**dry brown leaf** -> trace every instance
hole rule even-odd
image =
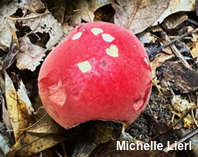
[[[7,106],[10,116],[12,127],[15,135],[15,139],[18,139],[19,137],[18,133],[19,133],[18,121],[17,104],[17,96],[16,91],[13,84],[11,79],[10,78],[6,72],[5,75],[5,80],[6,90],[5,95],[6,93],[6,100]]]
[[[156,86],[158,90],[160,95],[162,94],[161,92],[161,88],[163,88],[159,85],[158,85],[160,81],[157,79],[156,74],[156,69],[160,66],[167,60],[173,57],[175,55],[171,54],[168,54],[162,53],[159,55],[150,63],[152,71],[152,84]],[[167,46],[166,50],[169,51],[169,49]]]
[[[24,135],[20,137],[20,138],[10,150],[6,155],[5,157],[10,157],[29,156],[47,149],[54,146],[59,143],[65,140],[67,134],[64,133],[60,134],[45,134],[29,133],[25,133]]]
[[[46,9],[44,4],[39,0],[24,0],[21,4],[20,2],[20,7],[22,7],[24,9],[28,9],[32,12],[40,12]]]
[[[69,23],[69,25],[73,27],[78,26],[82,23],[82,19],[83,20],[87,22],[89,22],[93,21],[94,17],[94,14],[92,10],[90,10],[89,2],[88,1],[78,0],[74,0],[74,2],[69,2],[67,7],[66,10],[66,14],[65,21]]]
[[[137,35],[138,38],[142,44],[147,43],[156,43],[154,42],[158,39],[157,38],[154,34],[150,34],[152,33],[148,31],[144,31],[138,34]]]
[[[6,95],[6,97],[7,107],[9,112],[10,118],[16,141],[20,138],[20,130],[27,127],[32,122],[31,118],[33,109],[31,106],[31,102],[30,104],[26,99],[28,99],[28,98],[24,90],[24,86],[21,81],[21,84],[20,82],[18,93],[15,89],[12,81],[8,75],[9,74],[5,73]],[[23,97],[20,97],[21,94],[19,93],[23,93]],[[28,102],[28,103],[27,104],[24,102]]]
[[[39,0],[26,0],[20,3],[16,1],[5,4],[1,6],[0,13],[3,16],[0,16],[0,22],[3,23],[0,27],[0,48],[6,51],[10,45],[12,37],[12,35],[9,28],[11,27],[14,31],[18,31],[15,27],[16,23],[20,24],[22,27],[30,29],[30,32],[21,32],[25,30],[25,29],[18,30],[22,33],[26,34],[24,38],[19,38],[20,50],[21,50],[17,56],[17,67],[20,69],[28,69],[34,71],[39,64],[42,59],[45,55],[45,52],[52,49],[52,47],[61,41],[63,36],[63,30],[61,26],[55,18],[48,12],[42,13],[40,14],[35,11],[45,10],[44,4]],[[21,9],[22,13],[23,13],[23,17],[11,16],[15,13],[17,9]],[[38,38],[38,44],[36,45],[29,41],[30,36],[35,36],[35,38]],[[40,42],[43,45],[38,46]]]
[[[152,75],[153,80],[156,76],[156,68],[157,68],[162,65],[165,61],[173,57],[175,55],[171,54],[168,54],[162,53],[154,59],[151,63],[150,66],[151,64],[152,74]]]
[[[31,133],[44,133],[53,134],[51,133],[55,134],[60,133],[64,131],[64,129],[58,124],[46,113],[44,116],[39,119],[36,123],[31,126],[28,126],[30,127],[24,129],[24,131]]]
[[[81,21],[83,20],[87,22],[89,22],[93,21],[94,17],[94,12],[101,7],[105,5],[110,4],[114,1],[112,0],[93,0],[89,1],[79,0],[76,0],[68,2],[68,9],[66,11],[66,22],[69,18],[70,19],[69,24],[73,26],[77,26],[81,24],[82,23]]]
[[[98,140],[98,143],[104,143],[109,141],[113,138],[112,137],[113,128],[106,125],[104,125],[104,123],[97,122],[96,124],[95,122],[95,126],[97,130],[96,139],[97,142]]]
[[[43,48],[37,45],[35,45],[31,43],[29,38],[27,37],[23,38],[20,41],[21,50],[16,57],[17,61],[17,67],[20,69],[31,69],[29,70],[34,71],[36,68],[38,66],[45,56],[45,54],[46,50]]]
[[[6,25],[8,24],[13,28],[15,28],[14,23],[14,22],[7,19],[5,18],[15,13],[16,11],[19,7],[19,5],[17,1],[13,1],[12,3],[2,3],[1,1],[0,16],[0,48],[5,51],[6,51],[6,50],[10,45],[12,39],[12,35],[8,26]]]
[[[90,0],[92,1],[76,0],[70,1],[68,0],[66,8],[65,19],[65,23],[63,24],[63,28],[65,33],[68,34],[74,29],[74,27],[78,26],[85,22],[90,22],[94,21],[94,16],[95,18],[94,12],[101,7],[105,5],[111,4],[114,1],[112,0]]]
[[[22,26],[25,27],[30,27],[30,29],[34,31],[31,33],[39,38],[38,34],[44,34],[49,37],[47,37],[42,40],[47,40],[47,44],[42,47],[31,43],[29,37],[24,37],[20,39],[20,47],[21,51],[17,56],[17,67],[20,69],[28,69],[32,71],[34,71],[39,64],[42,59],[45,55],[45,51],[49,50],[62,39],[63,35],[63,31],[61,26],[53,16],[49,14],[38,15],[34,13],[32,13],[25,17],[24,16],[24,20],[20,20],[20,18],[17,20],[22,22]],[[38,16],[35,18],[33,17]]]
[[[8,52],[6,56],[3,60],[2,70],[3,72],[12,65],[15,60],[16,56],[19,52],[19,46],[18,39],[16,33],[13,29],[14,28],[10,27],[10,30],[12,34],[12,38],[9,48]]]
[[[17,91],[18,99],[22,101],[26,106],[28,114],[31,115],[34,111],[34,110],[31,103],[29,98],[27,94],[27,92],[25,86],[21,80],[19,83],[19,89]],[[21,102],[19,101],[18,101],[19,103]]]
[[[171,101],[171,104],[177,111],[181,112],[185,111],[189,108],[195,106],[195,103],[193,102],[189,103],[189,101],[185,99],[181,98],[181,95],[174,95]]]
[[[115,1],[113,0],[93,0],[89,2],[90,10],[92,10],[94,12],[101,7],[112,3],[113,2]]]
[[[167,29],[171,29],[176,27],[186,20],[187,18],[188,20],[188,17],[186,13],[184,12],[177,12],[179,13],[172,14],[164,19],[163,24],[169,28]],[[153,26],[138,34],[136,35],[139,37],[141,37],[140,40],[142,43],[149,43],[149,40],[150,42],[153,37],[155,41],[154,35],[150,35],[150,32],[157,32],[162,31],[162,28],[158,25],[155,26]],[[146,38],[151,38],[151,39],[146,41],[142,39],[148,39]]]
[[[65,14],[66,6],[68,5],[65,0],[55,0],[57,1],[50,0],[52,1],[47,0],[43,0],[43,1],[49,10],[53,15],[57,20],[58,18],[58,20],[62,25],[64,22]]]
[[[155,22],[154,24],[153,22],[153,26],[158,24],[158,22],[161,23],[165,18],[174,13],[178,12],[187,11],[191,11],[195,10],[195,1],[197,0],[171,0],[169,6],[164,12]]]
[[[19,84],[19,88],[17,92],[14,87],[14,86],[10,78],[7,73],[5,76],[6,88],[6,99],[9,112],[11,120],[11,123],[14,131],[16,142],[14,146],[13,146],[7,154],[6,157],[23,156],[28,156],[33,154],[38,153],[59,143],[65,140],[67,134],[61,134],[66,130],[61,127],[49,116],[45,116],[38,121],[34,124],[33,123],[32,119],[35,119],[31,116],[33,116],[33,111],[34,111],[31,105],[31,103],[27,95],[25,87],[22,82],[22,80]]]
[[[171,15],[164,19],[163,23],[165,23],[168,28],[171,29],[176,27],[186,20],[188,19],[188,17],[186,13],[187,12],[180,12],[172,14]]]
[[[191,42],[186,45],[188,45],[188,49],[189,48],[193,58],[194,58],[198,57],[198,38],[196,42]]]
[[[48,39],[46,45],[43,45],[48,49],[49,49],[53,46],[61,41],[64,34],[62,28],[61,24],[59,23],[58,22],[49,12],[46,12],[42,14],[38,14],[32,13],[24,17],[24,20],[20,20],[20,18],[17,20],[22,22],[22,26],[26,26],[30,27],[33,32],[32,33],[37,34],[42,33],[41,34],[45,33],[49,34],[49,41]],[[37,35],[38,37],[39,39],[39,36]]]
[[[195,124],[193,119],[191,115],[189,113],[184,119],[184,127],[189,128],[190,128]],[[168,107],[172,113],[180,117],[182,117],[185,112],[186,111],[181,112],[174,108],[173,106],[169,105],[168,106]]]
[[[194,58],[198,57],[198,33],[196,32],[192,34],[192,36],[191,41],[193,41],[186,44],[187,47],[191,53],[192,57]],[[188,32],[190,31],[194,31],[194,28],[192,26],[188,26],[187,28]]]
[[[120,1],[122,0],[117,0],[118,4],[114,3],[112,5],[116,12],[114,18],[115,24],[119,25],[124,26],[134,33],[139,33],[141,32],[153,24],[161,15],[164,11],[168,8],[169,0],[136,0],[130,1],[132,0],[128,0]],[[128,24],[129,21],[129,26]]]
[[[172,89],[175,91],[180,91],[180,93],[187,93],[195,91],[198,89],[198,81],[197,83],[198,77],[198,73],[185,67],[180,61],[167,61],[160,67],[161,79],[162,80],[164,80],[165,84],[167,87]]]
[[[70,134],[69,133],[69,138],[65,141],[66,147],[66,149],[68,153],[72,157],[86,157],[101,143],[105,143],[112,139],[113,139],[119,135],[120,135],[121,129],[121,127],[119,127],[111,122],[97,121],[90,121],[85,123],[84,123],[77,126],[69,130],[68,130]]]

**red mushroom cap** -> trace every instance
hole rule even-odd
[[[38,81],[39,93],[43,104],[46,110],[51,116],[56,121],[65,128],[70,128],[80,123],[92,120],[103,120],[118,121],[124,123],[128,126],[137,118],[148,102],[151,89],[151,70],[147,54],[144,48],[135,36],[123,27],[104,22],[90,22],[92,23],[85,24],[73,30],[46,58],[41,68]]]

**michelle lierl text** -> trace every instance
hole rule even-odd
[[[141,143],[137,141],[136,145],[135,143],[130,143],[127,141],[117,141],[117,150],[163,150],[164,147],[162,143],[158,143],[155,141],[151,141],[150,145],[149,143]],[[190,150],[192,149],[192,145],[191,141],[182,143],[179,143],[175,142],[175,147],[173,148],[170,147],[170,143],[171,144],[168,140],[167,145],[167,149],[170,150]]]

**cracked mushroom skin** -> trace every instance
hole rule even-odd
[[[144,48],[135,36],[123,27],[104,22],[92,22],[80,26],[72,31],[47,57],[41,67],[38,80],[39,92],[42,102],[46,110],[54,120],[67,129],[91,120],[105,120],[122,122],[127,126],[129,125],[137,118],[148,102],[151,90],[151,79],[152,81],[151,70],[147,54]]]

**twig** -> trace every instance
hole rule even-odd
[[[153,50],[151,53],[152,54],[156,53],[168,46],[179,40],[183,39],[185,37],[194,33],[198,31],[198,28],[192,31],[190,31],[178,37],[177,37],[169,42],[169,43],[163,45],[158,48]]]
[[[32,125],[22,129],[20,129],[20,132],[25,131],[26,131],[31,128],[33,127],[46,117],[48,114],[46,112],[41,118]]]
[[[12,20],[27,20],[36,18],[41,17],[52,13],[49,12],[47,12],[45,13],[33,16],[27,17],[21,17],[17,18],[11,17],[6,17],[7,19]]]
[[[197,133],[198,135],[198,129],[185,136],[181,139],[176,142],[171,144],[170,146],[169,144],[169,147],[164,148],[163,151],[167,152],[172,149],[178,144],[183,142],[196,135]]]
[[[41,21],[41,17],[40,15],[39,20],[36,27],[29,32],[25,34],[22,38],[24,38],[33,33],[38,27]]]
[[[176,56],[177,56],[185,67],[191,70],[192,70],[191,66],[190,66],[186,60],[185,60],[183,56],[174,44],[172,44],[169,46],[171,50],[175,55]],[[169,37],[166,33],[167,32],[163,32],[163,33],[165,37],[165,41],[169,43],[171,42],[170,38]]]
[[[198,23],[195,21],[191,19],[187,19],[187,21],[197,26],[198,26]]]
[[[68,157],[66,151],[64,142],[59,143],[61,144],[62,151],[63,155],[63,157]]]
[[[191,70],[192,70],[192,68],[189,64],[184,58],[182,54],[180,52],[175,45],[171,45],[170,47],[171,49],[177,57],[178,57],[185,67]]]

